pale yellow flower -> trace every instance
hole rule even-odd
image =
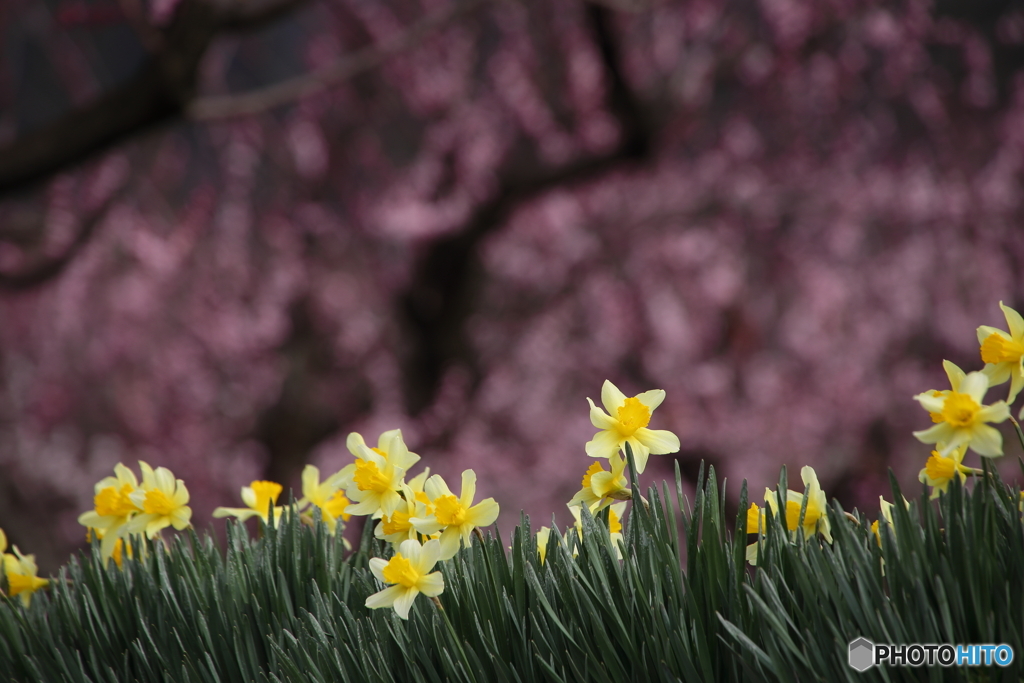
[[[1024,320],[1020,314],[1000,301],[1000,305],[1010,332],[987,326],[979,326],[977,333],[982,361],[986,363],[982,371],[989,378],[990,386],[995,386],[1011,380],[1007,403],[1012,403],[1024,385]]]
[[[150,538],[155,538],[161,530],[169,526],[181,531],[189,526],[192,512],[188,506],[189,494],[183,481],[175,478],[169,469],[162,467],[153,470],[147,463],[139,461],[143,477],[142,485],[128,496],[133,504],[142,510],[129,521],[126,529],[129,534],[143,532]]]
[[[591,399],[587,399],[590,405],[590,418],[593,425],[601,430],[585,446],[587,454],[592,457],[611,458],[613,454],[624,450],[626,442],[630,444],[634,457],[637,473],[643,473],[649,454],[665,454],[678,451],[680,446],[679,438],[670,431],[648,429],[652,413],[665,399],[665,390],[651,390],[628,398],[607,379],[602,386],[601,400],[607,413],[596,406]]]
[[[746,535],[758,534],[758,538],[753,542],[747,545],[745,555],[747,562],[752,565],[756,565],[758,544],[763,536],[766,524],[765,514],[764,510],[755,503],[752,502],[747,512],[745,526]]]
[[[23,555],[15,545],[13,549],[14,554],[3,554],[3,565],[9,590],[11,596],[19,596],[25,608],[30,605],[31,597],[34,592],[49,585],[49,580],[40,578],[36,575],[38,571],[34,555]]]
[[[298,501],[297,506],[300,510],[309,504],[321,509],[321,517],[332,533],[336,533],[337,521],[347,522],[351,515],[345,511],[350,502],[341,489],[351,482],[351,476],[354,471],[354,466],[350,465],[321,482],[319,470],[315,465],[306,465],[302,473],[302,486],[303,498]]]
[[[120,537],[116,539],[109,557],[104,556],[104,559],[108,561],[112,559],[119,569],[123,568],[123,560],[125,556],[130,558],[134,556],[131,544],[124,539]],[[105,530],[91,527],[87,529],[86,539],[90,544],[94,537],[103,540],[105,536]],[[145,551],[145,546],[141,545],[143,552]]]
[[[426,480],[429,475],[429,467],[401,487],[402,501],[391,515],[382,516],[374,531],[375,537],[391,544],[397,548],[404,540],[425,540],[412,523],[412,519],[417,517],[424,518],[433,515],[433,506],[423,489]]]
[[[614,549],[618,559],[622,559],[622,555],[619,543],[623,541],[621,520],[628,502],[624,501],[613,504],[609,507],[608,518],[608,527],[611,544]],[[571,506],[570,510],[575,520],[575,527],[577,534],[581,539],[583,535],[583,531],[580,506]]]
[[[410,451],[405,443],[400,428],[383,432],[379,437],[377,447],[368,447],[360,433],[353,432],[349,434],[346,444],[350,452],[358,459],[365,459],[368,452],[373,452],[384,458],[389,464],[407,471],[421,459],[419,455]]]
[[[582,479],[582,489],[569,501],[569,506],[584,504],[588,506],[592,513],[601,510],[616,501],[627,500],[631,497],[631,491],[624,473],[626,459],[616,452],[611,457],[610,461],[611,471],[605,471],[600,461],[593,462]]]
[[[830,522],[827,515],[827,497],[821,489],[815,472],[812,467],[806,466],[801,469],[801,477],[805,487],[804,493],[788,490],[786,496],[786,507],[785,516],[787,529],[794,535],[800,524],[800,511],[805,497],[808,499],[802,527],[803,536],[807,538],[819,532],[830,544],[832,540],[830,532]],[[777,494],[766,487],[765,500],[775,515],[779,515]]]
[[[440,542],[442,560],[451,559],[458,551],[461,544],[470,545],[470,535],[475,528],[489,526],[495,521],[499,513],[499,506],[492,498],[488,498],[473,506],[476,486],[476,475],[472,469],[463,471],[461,496],[457,497],[452,493],[440,475],[433,475],[424,483],[424,490],[433,507],[433,513],[428,516],[411,518],[411,522],[418,532],[428,536],[441,531]]]
[[[933,487],[931,492],[930,499],[935,499],[942,493],[946,492],[950,483],[954,477],[958,476],[962,484],[966,479],[966,475],[975,472],[975,470],[962,464],[966,453],[967,445],[963,444],[951,452],[948,456],[941,455],[939,450],[933,450],[924,467],[919,471],[919,481]],[[943,444],[937,444],[941,448]]]
[[[1002,437],[998,430],[985,423],[1003,423],[1009,416],[1009,407],[1003,400],[986,407],[982,402],[989,387],[987,376],[981,372],[971,372],[961,377],[950,368],[960,371],[951,362],[946,367],[953,390],[924,392],[914,397],[929,414],[936,423],[932,428],[912,433],[917,439],[927,444],[938,443],[943,445],[939,450],[940,455],[947,456],[960,446],[965,444],[973,450],[983,456],[1002,456]]]
[[[879,496],[880,506],[880,510],[882,517],[887,523],[891,531],[895,536],[895,526],[892,515],[892,511],[895,505],[885,500],[883,496]],[[874,534],[880,547],[882,544],[879,528],[879,520],[875,520],[871,526],[871,530]],[[909,501],[904,497],[904,505],[908,510],[910,506]]]
[[[360,435],[354,432],[349,435],[347,443],[349,450],[357,456],[350,484],[347,489],[347,497],[354,502],[346,508],[346,512],[355,515],[370,515],[375,518],[392,515],[402,501],[399,491],[407,470],[420,459],[418,455],[409,451],[402,438],[401,431],[396,429],[381,434],[376,448],[367,447]]]
[[[551,531],[550,527],[542,526],[537,533],[536,536],[537,549],[541,565],[545,564],[547,549]]]
[[[374,558],[369,560],[370,570],[379,581],[390,586],[368,597],[365,602],[365,606],[370,609],[393,607],[400,618],[407,619],[414,600],[421,593],[429,597],[440,595],[444,589],[443,575],[439,572],[430,572],[438,560],[441,552],[439,540],[431,540],[421,545],[417,540],[407,540],[402,542],[397,553],[389,560]]]
[[[79,524],[97,530],[97,537],[101,538],[101,555],[106,561],[112,557],[118,542],[124,534],[126,526],[131,518],[143,510],[132,501],[130,496],[139,488],[134,472],[119,462],[114,468],[115,476],[104,478],[94,486],[94,510],[86,512],[78,517]]]
[[[277,526],[280,522],[286,506],[277,506],[276,504],[283,489],[283,485],[271,481],[257,480],[251,482],[250,486],[241,488],[241,497],[243,502],[247,507],[241,508],[217,507],[211,515],[215,518],[223,518],[231,515],[242,521],[258,516],[267,524],[270,520],[270,511],[272,506],[274,511],[274,525]]]

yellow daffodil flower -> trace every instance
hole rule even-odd
[[[883,496],[879,496],[880,506],[880,512],[883,518],[887,523],[891,531],[895,536],[895,526],[892,515],[892,511],[895,505],[885,500]],[[877,542],[880,547],[882,543],[879,528],[879,520],[875,520],[871,525],[871,530],[874,534]],[[910,506],[909,501],[904,496],[904,505],[908,510]]]
[[[624,514],[627,503],[627,501],[624,501],[610,505],[608,516],[608,526],[611,543],[618,559],[622,559],[622,555],[619,543],[623,541],[621,520]],[[580,506],[571,506],[570,510],[574,517],[575,521],[575,528],[579,537],[582,538],[583,532]]]
[[[232,516],[244,521],[258,515],[265,523],[269,523],[271,506],[274,510],[274,521],[275,527],[280,521],[286,506],[277,506],[276,504],[283,489],[281,484],[270,481],[258,480],[251,482],[250,486],[241,488],[241,496],[243,503],[248,507],[240,508],[217,507],[211,515],[215,518],[221,518]]]
[[[346,508],[346,512],[353,515],[370,515],[376,518],[392,515],[402,501],[399,491],[407,470],[420,459],[418,455],[409,451],[402,438],[401,431],[396,429],[385,432],[380,436],[377,448],[368,448],[359,433],[350,433],[347,442],[348,449],[357,457],[352,475],[352,483],[348,486],[347,497],[354,502]]]
[[[439,475],[433,475],[424,483],[424,490],[433,507],[433,515],[412,518],[411,522],[418,532],[428,536],[441,531],[440,541],[441,551],[440,559],[445,560],[449,559],[457,553],[461,544],[470,545],[470,535],[475,528],[489,526],[495,521],[499,513],[499,505],[490,497],[473,506],[476,486],[476,475],[472,469],[463,472],[461,497],[456,497]]]
[[[383,516],[375,528],[374,534],[376,538],[383,540],[397,547],[406,540],[419,540],[419,534],[412,523],[413,518],[426,515],[426,504],[416,498],[417,494],[409,484],[403,483],[401,488],[402,496],[402,501],[391,514]]]
[[[338,519],[347,522],[351,515],[345,511],[350,502],[341,489],[351,481],[351,476],[354,471],[354,466],[350,465],[321,482],[319,468],[313,465],[306,465],[302,473],[302,486],[303,498],[298,501],[297,506],[301,509],[310,503],[320,509],[322,518],[332,533],[336,532]]]
[[[592,513],[604,508],[619,500],[628,500],[631,496],[629,485],[624,473],[626,459],[616,452],[610,458],[611,471],[606,471],[598,460],[593,462],[582,479],[582,489],[569,501],[569,506],[584,504],[588,506]]]
[[[370,570],[379,581],[390,586],[368,597],[365,602],[366,607],[372,609],[393,607],[400,618],[407,619],[414,600],[421,593],[429,597],[440,595],[444,589],[443,575],[439,572],[430,572],[438,560],[441,553],[441,546],[439,540],[431,540],[422,545],[417,540],[407,540],[402,542],[397,553],[389,560],[374,558],[369,560]]]
[[[377,447],[372,448],[367,446],[362,436],[355,432],[350,433],[346,442],[347,448],[358,459],[365,459],[368,452],[373,452],[386,459],[389,464],[407,471],[421,459],[419,455],[408,450],[400,429],[384,431],[379,437]]]
[[[805,496],[807,500],[802,529],[804,538],[808,538],[819,532],[830,544],[832,540],[830,532],[830,522],[827,515],[827,497],[821,489],[815,472],[812,467],[806,466],[801,469],[801,477],[805,487],[805,492],[801,494],[792,490],[787,490],[785,516],[787,529],[794,534],[799,526],[800,512]],[[766,488],[765,499],[775,515],[779,515],[778,500],[776,493]]]
[[[113,560],[115,564],[119,569],[123,569],[123,560],[126,554],[129,558],[133,557],[133,552],[131,544],[126,542],[124,538],[117,538],[112,550],[110,557],[104,557],[105,560]],[[87,542],[91,543],[93,538],[104,539],[105,533],[103,529],[89,527],[87,530],[86,538]],[[145,549],[144,544],[141,548]]]
[[[78,517],[79,524],[97,530],[97,537],[101,538],[101,554],[105,561],[113,556],[116,546],[123,536],[126,526],[132,517],[143,510],[132,501],[131,496],[138,488],[138,483],[133,471],[119,462],[114,468],[115,476],[104,478],[94,486],[94,510],[86,512]]]
[[[1024,318],[1016,311],[1000,302],[1000,307],[1003,312],[1010,332],[987,326],[979,326],[977,333],[982,361],[986,363],[982,371],[989,379],[990,386],[996,386],[1010,379],[1010,388],[1006,402],[1011,404],[1024,386]]]
[[[962,484],[966,479],[966,475],[979,472],[975,469],[963,465],[962,461],[966,453],[967,445],[963,444],[951,452],[948,456],[941,455],[939,450],[933,450],[924,467],[919,471],[919,481],[933,487],[929,499],[935,499],[942,493],[946,492],[950,483],[955,476],[959,477]],[[937,444],[941,450],[944,444]]]
[[[181,531],[189,526],[192,512],[188,506],[189,494],[183,481],[175,478],[169,469],[162,467],[153,470],[147,463],[140,461],[143,478],[142,486],[132,492],[129,496],[133,504],[142,511],[131,519],[126,528],[128,533],[144,532],[150,538],[155,538],[160,531],[169,526]]]
[[[680,446],[679,438],[670,431],[648,429],[652,413],[665,399],[665,390],[651,390],[628,398],[613,384],[607,380],[603,383],[601,399],[607,413],[596,406],[591,399],[587,399],[590,405],[590,418],[593,425],[601,430],[585,446],[587,454],[592,457],[610,458],[625,447],[627,442],[631,445],[637,472],[642,473],[645,469],[649,454],[665,454],[678,451]]]
[[[9,590],[11,596],[19,596],[25,608],[30,605],[31,597],[34,592],[49,585],[49,580],[37,577],[37,568],[34,555],[23,555],[16,545],[13,549],[14,554],[3,553],[3,567],[6,577]],[[6,538],[3,542],[6,546]]]
[[[757,534],[757,539],[753,542],[747,545],[745,556],[748,563],[752,565],[756,565],[757,553],[758,544],[764,534],[766,523],[764,510],[755,503],[752,502],[747,512],[745,525],[746,535]]]
[[[547,549],[551,531],[550,527],[542,526],[537,533],[536,536],[537,549],[541,565],[545,564]]]
[[[983,456],[1002,456],[1002,437],[999,431],[985,423],[1003,423],[1009,416],[1009,407],[1003,400],[986,407],[982,402],[989,386],[988,377],[981,372],[969,372],[961,378],[950,367],[960,370],[950,362],[946,368],[953,388],[948,391],[930,391],[913,396],[931,416],[936,424],[930,429],[914,432],[914,436],[925,444],[939,443],[944,445],[939,449],[940,456],[947,456],[960,446],[965,444],[973,450]]]

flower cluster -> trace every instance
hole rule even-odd
[[[1009,407],[1024,385],[1024,320],[1018,312],[1000,302],[1009,331],[1005,332],[994,327],[980,326],[977,330],[981,359],[985,364],[981,370],[967,373],[950,361],[943,362],[951,389],[926,391],[913,397],[929,414],[934,424],[931,428],[913,433],[923,443],[936,445],[918,476],[921,481],[932,487],[932,499],[946,491],[954,477],[963,482],[968,474],[978,474],[980,470],[962,465],[967,449],[986,457],[1003,456],[1002,434],[992,426],[1011,418]],[[989,388],[1010,380],[1008,398],[985,406],[984,398]]]
[[[582,539],[581,507],[585,505],[593,516],[607,508],[607,526],[613,546],[620,558],[621,522],[628,501],[631,497],[631,487],[625,474],[627,443],[633,456],[637,474],[644,472],[650,454],[667,454],[679,451],[680,441],[675,434],[666,430],[653,430],[648,428],[653,412],[665,400],[665,390],[650,390],[629,398],[607,379],[602,387],[601,398],[604,410],[596,406],[592,399],[588,398],[591,423],[600,430],[585,446],[585,453],[592,457],[609,459],[610,470],[606,470],[600,461],[593,462],[583,476],[580,489],[567,504],[575,519],[575,530]],[[538,550],[542,563],[546,558],[547,540],[550,534],[549,527],[542,527],[538,533]]]
[[[801,493],[788,489],[783,496],[768,488],[765,489],[764,499],[774,516],[781,516],[791,537],[795,540],[800,533],[805,539],[820,534],[828,543],[832,543],[831,526],[827,514],[827,499],[821,488],[815,470],[809,466],[804,466],[801,470],[801,477],[806,491]],[[764,510],[755,503],[751,503],[746,520],[746,533],[757,534],[756,540],[747,546],[746,559],[751,564],[756,564],[760,545],[763,540],[766,523]],[[780,497],[784,506],[784,513],[780,513]]]
[[[36,591],[49,585],[49,580],[37,577],[37,568],[34,555],[23,555],[16,545],[12,549],[14,554],[5,552],[7,548],[7,541],[5,533],[0,528],[0,562],[10,596],[19,596],[23,604],[27,607],[30,603],[32,594]]]
[[[164,467],[153,468],[145,462],[139,461],[142,478],[141,484],[129,468],[120,463],[114,467],[114,476],[106,477],[95,485],[94,509],[79,516],[78,521],[88,528],[88,536],[101,539],[101,553],[105,562],[112,559],[120,567],[127,535],[144,533],[149,539],[156,539],[168,525],[180,531],[190,526],[192,511],[188,505],[189,493],[183,481],[175,478],[171,471]]]

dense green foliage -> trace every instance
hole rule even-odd
[[[620,561],[603,522],[584,513],[582,537],[552,533],[543,565],[527,518],[513,531],[510,550],[503,539],[488,536],[441,565],[446,585],[439,608],[421,595],[405,623],[391,609],[367,610],[363,600],[379,588],[367,568],[369,557],[390,553],[368,533],[352,554],[319,523],[312,529],[292,517],[252,540],[241,525],[229,524],[227,550],[194,533],[178,535],[168,549],[153,543],[145,558],[103,568],[97,551],[71,561],[49,591],[37,593],[28,609],[12,598],[0,600],[0,675],[19,681],[200,681],[204,683],[254,681],[660,681],[1019,680],[1024,652],[1024,534],[1017,494],[991,474],[976,480],[971,491],[955,482],[936,504],[921,498],[908,510],[896,505],[893,530],[882,524],[880,547],[866,520],[854,522],[834,503],[829,512],[834,542],[790,541],[779,520],[769,516],[766,541],[756,570],[745,564],[746,537],[728,531],[745,524],[746,490],[742,491],[739,519],[726,519],[724,500],[711,470],[690,506],[680,486],[648,489],[646,503],[635,488]],[[847,666],[847,643],[860,635],[879,643],[1008,643],[1018,658],[1008,668],[874,668],[861,675]]]

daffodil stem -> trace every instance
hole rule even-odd
[[[474,535],[477,537],[481,544],[484,544],[484,538],[482,534],[482,533],[478,527],[474,527],[473,530]]]
[[[431,596],[430,599],[435,605],[438,609],[444,612],[444,610],[443,606],[441,602],[437,596]]]
[[[1023,448],[1024,448],[1024,433],[1018,421],[1011,416],[1009,416],[1009,419],[1013,425]]]
[[[844,512],[845,517],[850,521],[856,525],[860,525],[860,521],[857,517],[852,514],[848,512]]]

